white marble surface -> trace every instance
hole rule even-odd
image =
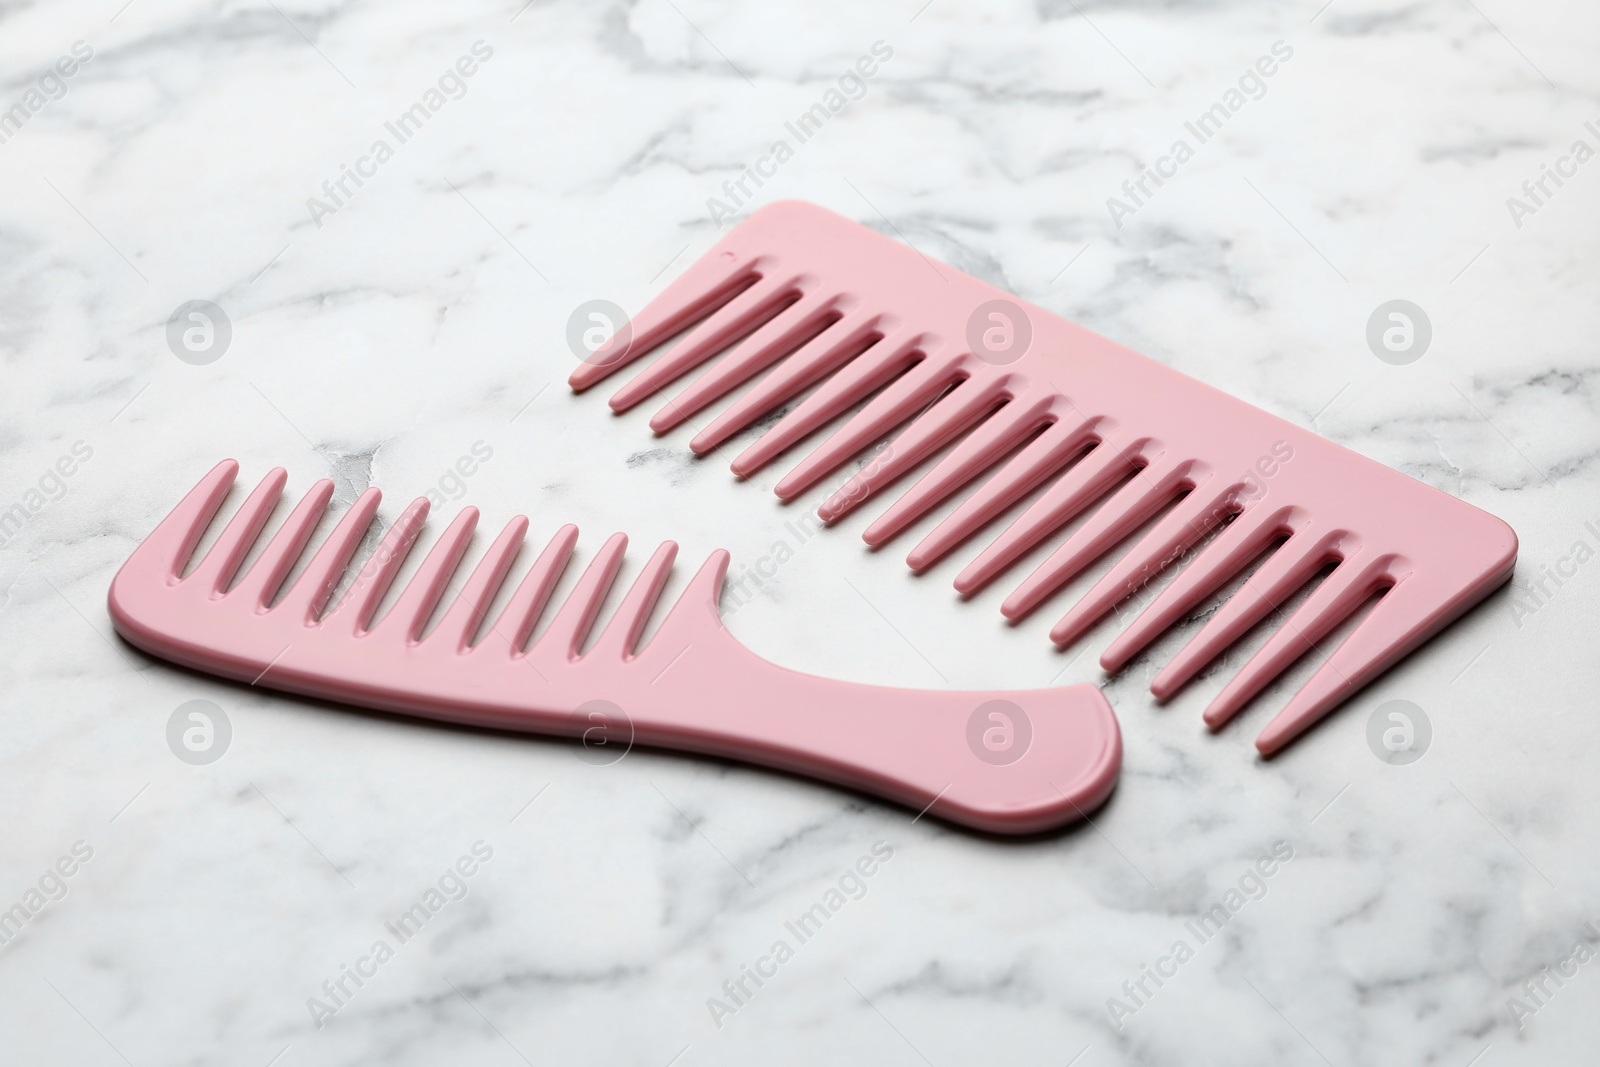
[[[93,452],[1,550],[0,908],[17,903],[78,840],[94,852],[0,955],[0,1059],[16,1064],[853,1063],[1541,1065],[1590,1062],[1600,1033],[1600,964],[1587,964],[1519,1021],[1507,1004],[1600,921],[1595,811],[1597,564],[1583,565],[1532,615],[1503,591],[1269,765],[1250,742],[1288,690],[1280,685],[1220,735],[1205,733],[1198,713],[1226,676],[1213,671],[1164,709],[1148,699],[1149,656],[1107,683],[1127,739],[1123,784],[1091,828],[1019,844],[983,839],[841,791],[740,767],[641,751],[597,769],[555,743],[403,722],[213,681],[143,657],[114,639],[103,607],[108,581],[131,547],[213,462],[236,456],[249,480],[283,463],[294,491],[331,474],[345,503],[369,483],[387,490],[386,519],[480,441],[494,451],[460,493],[493,524],[526,510],[536,538],[578,522],[582,563],[610,530],[682,542],[686,564],[723,545],[745,560],[766,553],[793,515],[766,492],[792,460],[745,484],[687,452],[687,432],[650,442],[645,411],[610,419],[601,393],[568,394],[567,315],[594,296],[635,308],[719,236],[706,204],[879,39],[894,51],[866,90],[747,204],[802,196],[882,228],[879,211],[921,249],[1507,518],[1521,534],[1523,581],[1596,538],[1598,162],[1588,162],[1518,227],[1505,202],[1600,122],[1600,14],[1580,3],[1139,3],[717,3],[400,5],[98,0],[0,7],[0,105],[11,106],[80,40],[93,55],[0,149],[0,507],[19,502],[78,441]],[[1054,609],[1008,630],[995,611],[1009,583],[961,605],[947,583],[977,544],[922,579],[859,544],[874,506],[802,547],[729,626],[759,652],[799,669],[896,685],[990,687],[1101,680],[1093,661],[1111,626],[1060,655],[1045,640]],[[319,1029],[305,1005],[477,841],[494,850],[466,890]],[[1293,59],[1139,212],[1116,228],[1105,203],[1280,40]],[[866,890],[720,1028],[706,1005],[879,840],[894,848]],[[319,227],[305,205],[479,40],[493,51],[464,89]],[[1280,840],[1294,858],[1119,1029],[1106,1006]],[[1381,764],[1364,742],[1367,716],[1388,699],[1413,700],[1433,721],[1432,749],[1408,768]],[[1400,296],[1427,309],[1436,337],[1420,363],[1380,363],[1362,337],[1371,310]],[[233,321],[232,347],[215,364],[189,366],[167,350],[166,317],[190,299],[217,301]],[[235,734],[220,762],[190,767],[167,749],[167,718],[191,698],[222,705]]]

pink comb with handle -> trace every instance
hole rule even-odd
[[[388,612],[374,624],[373,615],[421,531],[429,503],[421,497],[404,511],[331,613],[322,611],[375,514],[381,494],[374,488],[363,493],[290,588],[273,601],[332,497],[333,482],[321,480],[303,498],[246,574],[232,581],[279,499],[287,476],[281,468],[269,472],[190,574],[181,572],[233,483],[238,465],[229,459],[212,470],[134,552],[110,585],[109,610],[118,633],[146,652],[208,673],[371,708],[496,728],[585,737],[600,729],[631,742],[744,760],[859,789],[973,828],[1002,833],[1040,832],[1075,820],[1108,798],[1121,766],[1121,736],[1110,705],[1093,685],[1010,692],[932,692],[876,687],[813,677],[778,667],[747,650],[726,630],[716,609],[729,554],[714,552],[643,648],[636,647],[671,569],[677,546],[667,541],[655,552],[590,648],[584,645],[623,559],[626,537],[610,537],[532,647],[524,649],[569,558],[578,531],[569,524],[557,533],[481,640],[472,642],[522,543],[528,520],[518,516],[498,536],[432,631],[422,635],[472,537],[478,512],[468,507],[452,522]]]
[[[1256,747],[1269,756],[1509,578],[1518,546],[1511,527],[1489,514],[1183,375],[828,211],[792,200],[762,208],[712,248],[571,375],[573,389],[584,390],[692,326],[694,330],[610,398],[613,410],[625,411],[731,347],[731,351],[657,412],[650,426],[665,434],[762,372],[771,371],[695,434],[690,447],[702,455],[815,385],[816,389],[733,461],[734,472],[747,476],[875,392],[871,400],[778,482],[777,495],[790,501],[908,419],[893,443],[820,506],[821,518],[833,522],[955,440],[954,448],[869,526],[864,538],[883,545],[958,489],[1010,455],[1008,461],[910,551],[913,570],[927,569],[1025,495],[1049,483],[1039,498],[959,573],[954,585],[964,596],[979,590],[1052,533],[1104,501],[1002,604],[1005,617],[1020,619],[1145,523],[1161,518],[1056,624],[1050,637],[1064,646],[1225,525],[1104,652],[1101,666],[1113,671],[1282,541],[1155,679],[1151,690],[1164,700],[1331,563],[1334,570],[1209,705],[1204,719],[1217,729],[1290,665],[1380,591],[1382,599],[1259,736]]]

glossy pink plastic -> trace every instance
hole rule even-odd
[[[1277,546],[1154,680],[1151,690],[1164,700],[1331,564],[1334,570],[1211,702],[1204,719],[1215,729],[1379,592],[1383,597],[1259,736],[1256,747],[1269,756],[1509,578],[1518,549],[1514,531],[1497,518],[1155,362],[839,216],[800,201],[765,206],[719,242],[570,376],[573,389],[583,390],[693,327],[677,344],[617,391],[609,404],[623,412],[731,348],[655,414],[650,425],[660,435],[692,422],[692,450],[703,454],[815,387],[732,462],[735,473],[749,475],[870,396],[864,406],[777,483],[778,496],[793,499],[908,420],[910,424],[819,508],[833,522],[954,442],[954,447],[866,528],[866,542],[882,545],[1002,460],[1006,463],[920,541],[907,558],[913,570],[927,569],[1032,491],[1042,494],[959,573],[954,585],[965,596],[980,589],[1059,529],[1103,502],[1003,603],[1003,614],[1018,620],[1146,523],[1157,522],[1056,624],[1050,637],[1065,646],[1180,560],[1191,560],[1105,651],[1100,663],[1114,671]],[[702,410],[765,371],[732,405],[702,424]]]
[[[723,626],[717,604],[729,556],[720,550],[705,563],[643,649],[636,646],[669,574],[677,546],[667,541],[655,552],[594,642],[585,644],[627,548],[624,535],[610,537],[532,647],[525,647],[570,556],[578,531],[567,525],[553,538],[492,625],[485,614],[519,550],[528,522],[519,515],[499,535],[431,632],[423,632],[472,537],[478,512],[470,507],[455,518],[381,621],[372,617],[421,531],[429,503],[421,497],[404,511],[331,613],[323,610],[377,510],[379,491],[363,492],[291,587],[273,601],[331,499],[333,482],[322,480],[308,492],[246,573],[232,580],[281,496],[286,472],[275,468],[256,488],[191,574],[179,576],[234,481],[238,465],[229,459],[215,467],[135,551],[111,583],[108,608],[118,633],[146,652],[208,673],[371,708],[489,727],[585,738],[586,743],[650,745],[743,760],[851,787],[975,828],[1000,833],[1040,832],[1076,820],[1108,798],[1121,766],[1121,736],[1110,705],[1093,685],[1013,692],[939,692],[883,688],[812,677],[776,666],[744,648]]]

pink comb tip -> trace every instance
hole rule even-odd
[[[960,571],[954,584],[962,595],[974,594],[1081,515],[1084,523],[1003,604],[1010,619],[1028,614],[1153,519],[1155,524],[1051,631],[1058,644],[1076,640],[1210,536],[1216,535],[1109,648],[1101,662],[1117,670],[1256,560],[1275,541],[1294,534],[1156,680],[1153,691],[1167,697],[1331,562],[1333,589],[1290,623],[1317,636],[1283,640],[1256,657],[1214,703],[1207,721],[1226,720],[1380,589],[1385,596],[1260,738],[1262,752],[1275,751],[1509,578],[1516,558],[1517,538],[1505,522],[941,264],[935,275],[920,252],[813,205],[790,201],[764,207],[714,246],[637,315],[626,359],[574,372],[573,386],[587,388],[689,328],[683,341],[621,389],[622,406],[636,405],[696,367],[711,367],[651,423],[659,433],[757,379],[692,442],[703,453],[816,387],[732,461],[738,475],[751,475],[864,400],[864,405],[777,483],[778,496],[793,500],[898,429],[897,437],[818,509],[828,523],[849,513],[954,442],[954,446],[864,531],[867,542],[879,546],[923,519],[940,503],[1006,461],[909,553],[913,570],[929,568],[1041,485],[1043,494]]]
[[[1093,685],[1010,692],[938,692],[882,688],[807,676],[775,665],[746,650],[723,626],[717,607],[728,553],[714,552],[642,648],[639,641],[666,584],[677,548],[669,541],[656,551],[592,643],[601,608],[619,572],[628,541],[619,533],[606,542],[539,639],[525,647],[571,554],[578,531],[564,526],[540,556],[497,619],[487,613],[522,542],[528,521],[519,516],[497,537],[431,633],[423,634],[466,554],[478,516],[471,507],[457,515],[381,620],[374,613],[422,531],[428,507],[422,499],[405,509],[331,614],[321,612],[376,513],[377,491],[363,493],[282,600],[268,608],[330,499],[330,483],[314,486],[248,573],[230,590],[225,586],[259,534],[285,483],[284,471],[272,470],[189,576],[182,570],[234,481],[237,463],[219,463],[135,551],[111,583],[108,608],[118,633],[150,654],[223,677],[392,712],[506,729],[589,739],[596,728],[588,711],[602,701],[610,717],[606,738],[743,760],[854,788],[977,829],[1001,833],[1032,833],[1074,822],[1108,798],[1121,766],[1121,736],[1110,705]]]

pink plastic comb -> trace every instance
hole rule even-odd
[[[120,635],[147,652],[212,674],[378,709],[503,729],[609,739],[740,759],[856,788],[978,829],[1007,833],[1039,832],[1074,820],[1107,799],[1120,769],[1122,740],[1109,704],[1093,685],[1015,692],[931,692],[875,687],[813,677],[781,668],[749,652],[722,626],[717,604],[729,554],[714,552],[642,650],[636,647],[673,562],[677,546],[667,541],[655,552],[591,647],[584,645],[622,561],[626,536],[610,537],[533,647],[523,650],[570,556],[578,530],[569,524],[558,532],[482,639],[472,642],[521,545],[528,521],[518,516],[500,534],[430,634],[422,635],[473,534],[478,512],[468,507],[453,521],[384,618],[373,624],[373,614],[421,531],[429,503],[421,497],[403,512],[332,612],[322,612],[377,509],[380,492],[365,491],[280,600],[273,601],[330,500],[334,483],[321,480],[303,498],[248,572],[229,586],[282,494],[286,473],[270,471],[189,576],[179,575],[234,481],[238,464],[228,459],[212,470],[134,552],[111,584],[108,609]]]
[[[1052,640],[1067,645],[1225,523],[1223,528],[1105,651],[1100,663],[1114,671],[1278,542],[1283,542],[1153,681],[1152,692],[1164,700],[1331,563],[1336,568],[1209,705],[1204,718],[1214,730],[1375,594],[1383,598],[1261,734],[1256,747],[1269,756],[1510,577],[1518,547],[1514,532],[1497,518],[1159,364],[837,215],[801,201],[764,207],[724,238],[570,376],[573,389],[584,390],[693,325],[694,330],[611,397],[611,408],[625,411],[730,347],[732,351],[656,412],[651,428],[665,434],[770,367],[769,373],[695,434],[690,447],[702,455],[814,385],[816,389],[733,461],[733,471],[746,477],[874,392],[878,394],[778,483],[777,495],[791,500],[915,414],[890,446],[819,507],[823,520],[834,521],[962,435],[956,446],[866,529],[865,541],[880,546],[1007,455],[1016,454],[910,551],[910,567],[925,570],[1026,494],[1050,482],[1040,497],[958,574],[954,585],[964,596],[977,591],[1053,532],[1107,498],[1002,604],[1005,617],[1020,620],[1091,563],[1170,506],[1160,519],[1052,629]]]

